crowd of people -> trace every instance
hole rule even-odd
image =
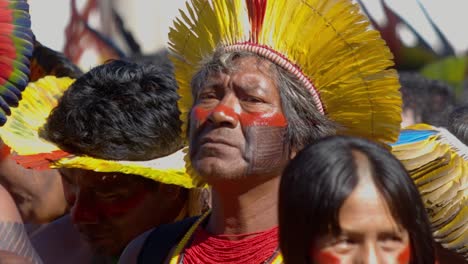
[[[369,21],[352,0],[190,0],[169,34],[169,51],[163,50],[151,60],[140,61],[134,58],[109,61],[83,72],[61,53],[48,49],[32,38],[24,45],[31,48],[27,70],[16,61],[13,68],[30,77],[17,104],[10,103],[7,91],[22,84],[13,77],[0,84],[0,105],[6,114],[0,132],[0,264],[28,263],[127,264],[146,263],[317,264],[359,263],[448,264],[465,263],[468,258],[468,145],[468,106],[458,103],[450,86],[440,81],[430,80],[415,72],[397,72],[393,67],[392,54],[378,33],[369,27]],[[24,13],[28,2],[0,0],[0,7]],[[2,17],[0,23],[17,23]]]

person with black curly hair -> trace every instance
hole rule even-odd
[[[177,101],[179,97],[176,92],[177,87],[171,71],[161,67],[149,64],[139,64],[116,60],[94,68],[76,80],[65,92],[49,116],[46,123],[39,133],[45,139],[56,145],[61,150],[74,156],[93,159],[86,167],[60,167],[59,171],[62,177],[65,195],[71,210],[70,214],[58,220],[32,238],[34,245],[46,263],[113,263],[130,240],[149,229],[164,223],[169,223],[186,215],[186,204],[189,194],[187,189],[175,185],[158,182],[159,176],[147,172],[153,162],[163,166],[165,158],[178,156],[183,146]],[[119,164],[115,168],[110,165],[99,165],[104,162]]]

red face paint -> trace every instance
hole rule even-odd
[[[401,264],[408,264],[410,262],[411,254],[411,249],[409,245],[399,254],[398,259],[398,263]]]
[[[224,115],[231,117],[235,119],[239,119],[243,126],[262,126],[283,127],[287,126],[287,122],[285,116],[280,113],[263,113],[259,112],[253,113],[242,113],[239,115],[231,108],[224,105],[219,105],[212,110],[203,109],[203,108],[195,106],[193,109],[195,120],[201,123],[205,122],[208,118],[213,112],[223,112]]]
[[[314,249],[312,252],[312,255],[313,263],[324,264],[339,264],[341,263],[340,259],[333,254],[328,252],[318,251],[317,253]]]
[[[148,193],[147,189],[141,189],[131,196],[125,199],[120,199],[116,201],[110,203],[104,202],[98,202],[98,207],[102,213],[104,215],[108,217],[115,217],[120,216],[125,214],[129,211],[137,207],[144,200]]]
[[[147,196],[148,192],[145,188],[141,188],[132,195],[124,199],[118,199],[114,201],[110,202],[101,201],[98,199],[94,199],[91,201],[77,201],[81,203],[77,206],[76,202],[74,202],[73,213],[72,212],[74,222],[82,222],[101,217],[107,218],[118,217],[124,215],[141,204],[141,203]]]
[[[199,122],[200,123],[204,123],[207,119],[208,117],[211,113],[211,111],[197,106],[195,106],[192,111],[193,111],[194,116],[195,120]]]
[[[243,125],[244,126],[260,126],[281,127],[286,127],[287,123],[286,119],[283,114],[279,113],[242,113],[240,116],[240,121]]]

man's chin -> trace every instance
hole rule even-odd
[[[82,235],[83,239],[87,242],[93,251],[94,252],[99,255],[106,256],[118,256],[123,248],[123,246],[121,246],[116,243],[118,240],[114,239],[110,237],[104,237],[90,236],[83,234]]]
[[[247,170],[242,166],[238,166],[231,164],[224,164],[224,162],[213,161],[208,159],[204,159],[193,164],[195,170],[204,180],[210,184],[213,184],[217,182],[234,181],[238,180],[245,179]]]

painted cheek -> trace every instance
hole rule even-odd
[[[340,264],[341,262],[339,258],[333,254],[329,252],[326,252],[321,251],[317,252],[312,252],[313,261],[314,259],[313,263],[324,264]]]
[[[98,207],[104,216],[110,217],[114,217],[121,216],[125,214],[131,210],[139,206],[143,200],[144,200],[148,193],[148,190],[142,189],[132,196],[124,199],[109,203],[99,202]]]
[[[244,126],[260,126],[281,127],[286,127],[287,123],[286,119],[284,115],[280,113],[242,113],[240,116],[240,121],[243,125]]]
[[[210,110],[207,110],[200,107],[194,107],[193,110],[194,118],[199,124],[204,123],[207,119],[211,112]]]
[[[401,264],[408,264],[410,262],[411,254],[411,249],[409,245],[407,246],[406,246],[404,250],[399,254],[398,259],[398,263]]]

